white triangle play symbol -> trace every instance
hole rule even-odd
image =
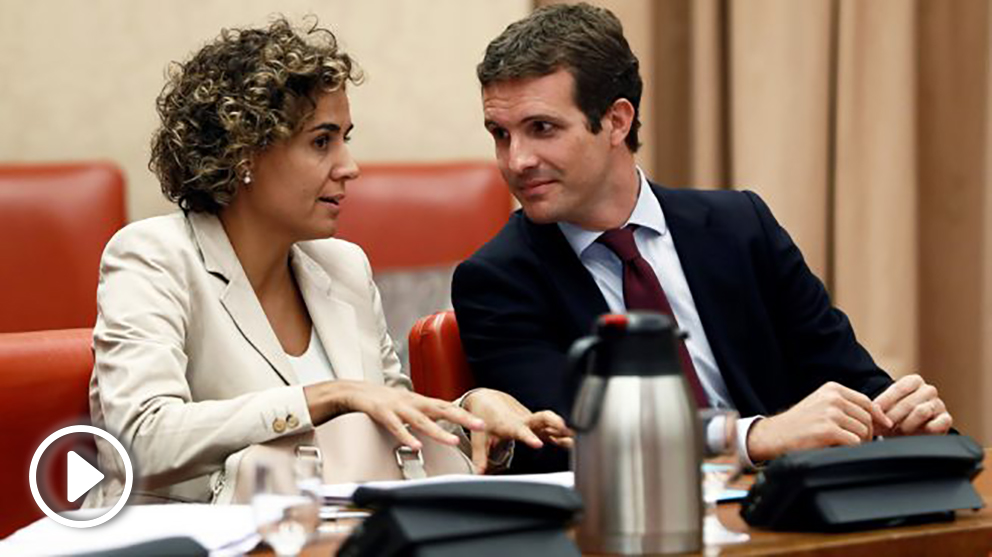
[[[74,451],[68,451],[67,480],[67,496],[69,502],[73,502],[88,491],[98,483],[104,479],[104,474],[90,464]]]

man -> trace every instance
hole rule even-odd
[[[637,60],[625,40],[620,22],[607,10],[582,4],[545,6],[512,25],[491,42],[477,71],[481,84],[486,129],[492,134],[500,170],[522,207],[497,236],[456,269],[453,286],[453,300],[466,352],[479,384],[511,393],[532,410],[550,409],[566,417],[572,403],[564,361],[573,340],[589,333],[598,314],[648,308],[671,314],[689,335],[683,353],[701,405],[738,409],[742,455],[757,463],[797,449],[862,443],[878,435],[947,433],[953,420],[933,387],[914,374],[894,383],[859,344],[845,315],[833,307],[821,282],[808,269],[798,249],[759,197],[751,192],[670,190],[649,182],[635,163],[641,83]],[[547,471],[567,468],[567,453],[547,448],[538,454],[519,451],[515,471]]]

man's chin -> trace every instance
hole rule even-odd
[[[548,207],[543,207],[539,205],[523,205],[522,208],[524,213],[528,219],[537,224],[551,224],[558,221],[557,215]]]

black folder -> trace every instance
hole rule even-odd
[[[471,481],[452,483],[428,484],[387,490],[359,487],[354,496],[354,505],[375,510],[373,514],[358,526],[337,553],[343,557],[383,556],[449,557],[469,555],[473,557],[516,555],[540,555],[544,557],[579,557],[579,552],[564,530],[582,508],[581,500],[575,491],[561,486],[508,481]]]

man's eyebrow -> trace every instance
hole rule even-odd
[[[529,123],[534,121],[538,121],[557,122],[561,119],[554,115],[550,114],[535,114],[527,117],[523,119],[522,123]]]
[[[550,114],[533,114],[521,120],[522,125],[536,121],[559,122],[560,120],[557,116]],[[484,120],[484,127],[488,129],[495,127],[504,127],[496,122],[488,119]]]

